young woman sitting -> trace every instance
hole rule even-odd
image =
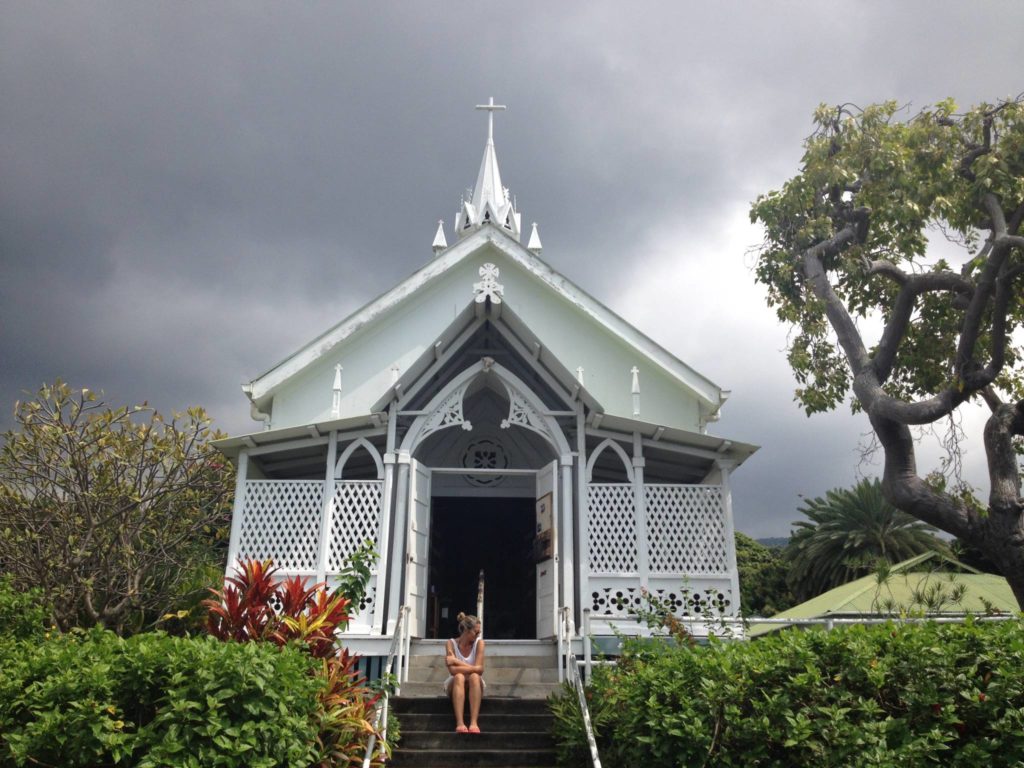
[[[477,618],[460,612],[457,617],[459,636],[447,641],[445,660],[449,675],[444,684],[445,694],[451,698],[456,722],[455,733],[480,733],[478,718],[485,685],[483,678],[485,643],[481,637],[482,625]],[[464,711],[467,698],[469,703],[469,726],[466,725]]]

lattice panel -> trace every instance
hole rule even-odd
[[[316,571],[319,552],[319,532],[323,498],[323,482],[299,480],[251,480],[246,482],[244,503],[238,549],[238,559],[270,559],[282,571]]]
[[[647,532],[649,543],[649,564],[652,573],[728,573],[724,514],[720,487],[709,485],[670,485],[652,484],[644,486],[647,518]]]
[[[383,480],[362,481],[352,480],[338,482],[335,487],[334,501],[332,509],[327,571],[337,573],[345,567],[349,556],[369,539],[376,548],[379,539]]]
[[[625,618],[636,614],[636,609],[642,605],[642,601],[639,586],[631,587],[607,587],[595,586],[590,593],[591,611],[596,616]]]
[[[358,604],[349,607],[351,618],[346,632],[350,634],[366,634],[372,625],[374,608],[376,599],[376,581],[372,579],[363,598]],[[337,578],[327,577],[328,589],[335,589],[338,584]]]
[[[732,613],[729,609],[731,605],[731,594],[729,590],[721,590],[713,588],[699,589],[680,588],[678,589],[657,589],[652,592],[659,602],[676,616],[681,617],[698,617],[710,619],[718,618]]]
[[[593,484],[589,485],[588,501],[589,561],[591,571],[595,573],[631,573],[637,571],[637,544],[635,507],[633,486],[624,484]]]

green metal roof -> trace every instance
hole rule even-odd
[[[777,614],[771,618],[811,619],[828,617],[897,616],[902,614],[959,615],[966,613],[984,614],[990,609],[1006,613],[1017,613],[1020,608],[1006,579],[998,575],[982,573],[940,553],[929,552],[891,566],[887,577],[871,574],[837,587],[807,601]],[[947,600],[936,610],[928,609],[922,602],[921,597],[929,594],[950,596],[959,584],[963,586],[963,596],[955,602]],[[750,628],[749,636],[755,636],[780,629],[783,625],[755,625]]]

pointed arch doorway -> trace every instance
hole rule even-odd
[[[559,483],[560,469],[569,453],[566,438],[544,405],[512,374],[492,362],[483,362],[455,377],[418,416],[402,443],[410,454],[406,563],[406,597],[414,637],[450,637],[458,611],[475,612],[478,571],[485,573],[484,634],[492,638],[525,639],[553,637],[559,590],[557,559],[561,504],[572,500],[559,498],[561,487],[571,491],[571,483]]]

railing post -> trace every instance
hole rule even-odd
[[[592,678],[592,655],[590,625],[590,616],[591,612],[590,608],[583,608],[583,630],[582,634],[584,647],[584,654],[586,678],[586,683],[589,685]]]

